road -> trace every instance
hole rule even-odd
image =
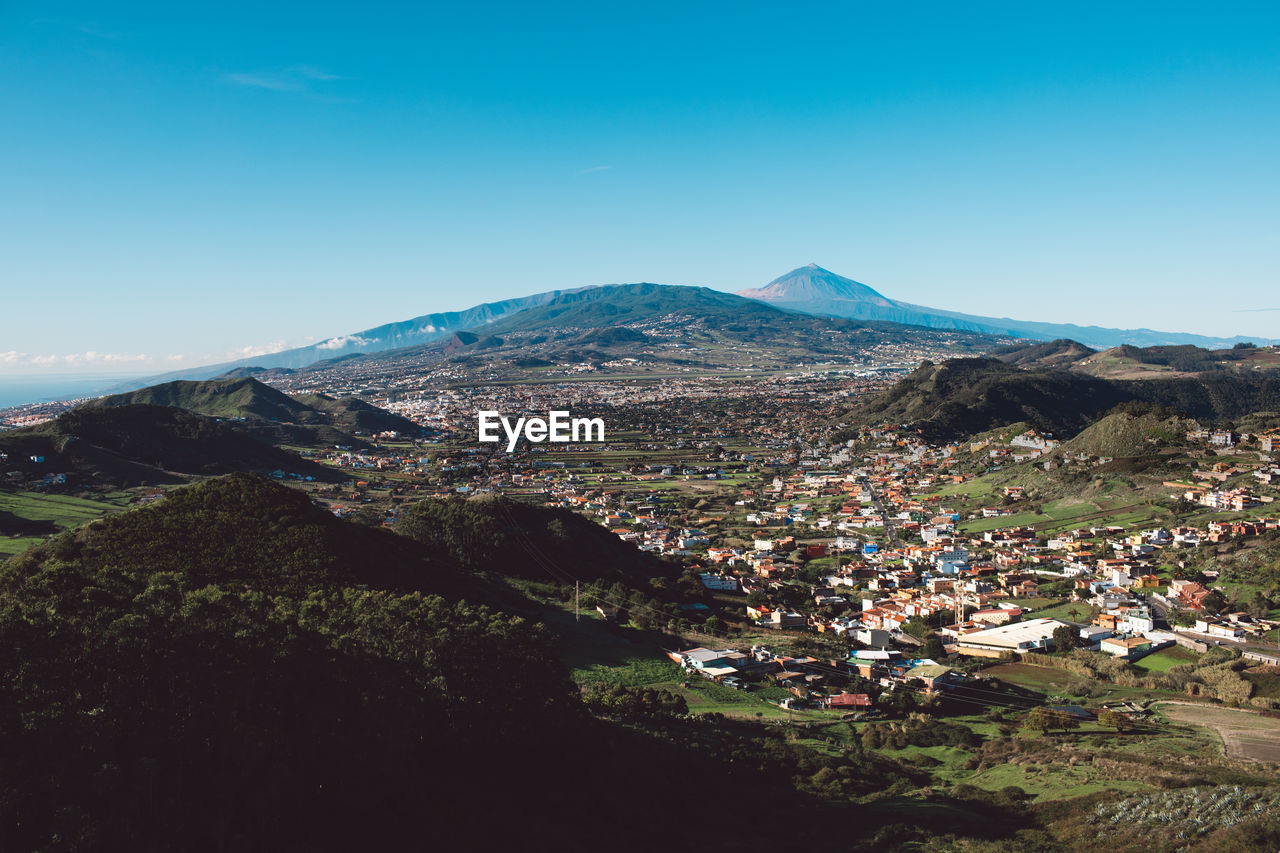
[[[879,514],[886,532],[890,544],[894,545],[901,544],[899,540],[888,515],[882,503],[870,483],[868,479],[864,477],[860,481],[860,485],[871,495],[871,499],[873,506]]]

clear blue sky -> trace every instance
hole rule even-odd
[[[1210,333],[1277,336],[1280,310],[1280,298],[1280,3],[711,2],[446,4],[223,3],[0,3],[0,372],[145,370],[192,365],[272,346],[295,345],[411,316],[560,287],[642,280],[740,290],[812,261],[906,301],[981,314]]]

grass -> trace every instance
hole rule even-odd
[[[1027,618],[1051,618],[1074,622],[1086,621],[1092,611],[1088,604],[1080,602],[1064,602],[1030,613]]]
[[[92,500],[65,495],[26,491],[0,491],[0,514],[8,514],[33,522],[45,522],[52,525],[59,531],[74,529],[128,504],[132,497],[129,492],[119,491],[110,493],[97,500]],[[0,558],[20,553],[45,540],[45,534],[0,537]]]
[[[1199,659],[1199,655],[1180,646],[1175,645],[1147,655],[1132,663],[1135,669],[1145,673],[1160,672],[1165,672],[1175,666],[1188,663],[1193,663]]]
[[[1134,791],[1146,789],[1148,785],[1140,781],[1107,779],[1102,771],[1088,764],[1069,765],[1065,764],[1000,764],[981,771],[950,774],[940,771],[939,776],[955,783],[965,783],[990,791],[997,791],[1008,786],[1017,786],[1030,795],[1035,802],[1069,799],[1103,791]]]

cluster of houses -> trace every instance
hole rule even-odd
[[[688,674],[700,676],[743,691],[755,684],[776,685],[792,695],[782,703],[789,707],[808,706],[854,711],[871,711],[876,703],[872,693],[850,692],[838,685],[847,684],[850,677],[856,676],[876,684],[877,692],[898,690],[943,691],[966,680],[965,674],[931,659],[907,658],[898,650],[855,650],[844,660],[821,661],[812,657],[780,655],[763,646],[753,646],[746,653],[732,648],[719,649],[697,648],[669,652],[668,656]]]

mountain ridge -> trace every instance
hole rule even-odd
[[[1146,346],[1187,344],[1218,348],[1261,339],[1240,336],[1224,338],[1177,332],[1165,332],[1143,328],[1123,329],[987,317],[918,305],[886,297],[867,285],[839,275],[814,264],[808,264],[777,278],[763,287],[737,291],[740,295],[792,310],[860,319],[899,323],[937,329],[950,329],[1044,340],[1071,339],[1093,347],[1107,348],[1125,344]]]

